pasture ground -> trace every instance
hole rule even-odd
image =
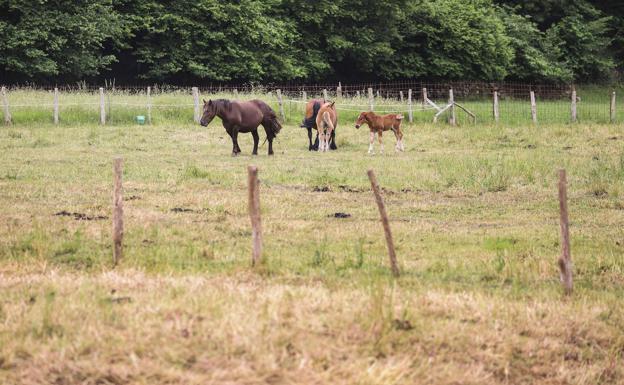
[[[166,122],[152,126],[124,125],[101,127],[91,123],[78,125],[20,124],[0,129],[0,383],[15,384],[127,384],[187,383],[276,384],[289,383],[408,384],[620,384],[624,382],[624,133],[620,125],[470,126],[423,125],[405,126],[405,153],[394,153],[394,138],[387,134],[385,155],[367,156],[368,131],[355,129],[350,120],[337,126],[339,151],[326,154],[308,153],[305,130],[286,124],[275,145],[276,155],[269,159],[263,146],[258,157],[251,157],[251,135],[241,136],[242,156],[231,158],[231,142],[217,120],[208,127]],[[564,298],[558,280],[559,235],[556,170],[567,168],[575,290],[570,298]],[[116,154],[125,157],[125,258],[112,270],[110,234],[112,159]],[[251,243],[246,191],[246,166],[253,163],[260,167],[265,263],[254,272],[249,268]],[[394,281],[389,274],[383,234],[365,170],[374,168],[384,192],[403,276]],[[337,212],[350,214],[350,218],[334,218]]]

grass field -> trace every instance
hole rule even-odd
[[[61,126],[50,125],[51,115],[14,111],[14,126],[0,128],[0,384],[144,384],[175,383],[286,384],[290,383],[403,384],[624,384],[624,133],[621,125],[595,124],[438,125],[424,124],[405,126],[405,153],[394,153],[394,137],[385,136],[386,154],[366,155],[368,131],[354,129],[351,115],[344,113],[337,129],[339,150],[326,154],[308,153],[306,132],[294,124],[301,118],[294,106],[275,146],[276,155],[268,158],[266,145],[252,158],[250,135],[240,137],[243,155],[232,159],[230,141],[217,118],[207,129],[191,123],[192,106],[179,116],[157,117],[152,127],[130,124],[135,111],[124,111],[126,118],[104,127],[98,126],[97,105],[89,116],[75,111],[76,124],[64,112]],[[567,168],[575,290],[571,297],[563,297],[555,261],[560,251],[556,170]],[[117,155],[125,157],[125,255],[119,266],[112,270],[110,233],[112,158]],[[246,165],[259,165],[265,263],[254,271],[250,269],[251,243],[246,190]],[[389,273],[383,234],[365,170],[372,167],[377,172],[391,220],[402,276],[395,281]],[[349,218],[333,218],[337,212],[351,214]]]

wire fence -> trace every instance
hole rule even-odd
[[[165,122],[192,123],[201,111],[201,99],[222,98],[243,100],[262,99],[278,112],[283,111],[282,117],[286,123],[295,124],[302,120],[306,101],[313,98],[325,98],[336,101],[341,121],[355,119],[360,112],[372,109],[379,113],[402,113],[413,123],[432,122],[437,113],[439,123],[449,122],[454,113],[456,125],[473,124],[473,120],[460,108],[444,108],[450,105],[450,89],[453,94],[453,102],[475,115],[477,124],[504,124],[509,125],[536,124],[563,124],[572,122],[617,123],[624,121],[624,111],[617,96],[623,95],[621,88],[595,85],[548,85],[513,83],[458,82],[427,82],[406,81],[389,83],[329,84],[233,85],[211,85],[200,87],[184,87],[165,85],[126,87],[93,87],[82,84],[58,87],[7,87],[2,90],[2,108],[5,123],[45,123],[74,124],[87,123],[128,124],[137,121],[137,117],[145,117],[147,123],[155,124]],[[530,101],[534,94],[534,104]]]

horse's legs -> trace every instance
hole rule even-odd
[[[233,148],[233,154],[234,156],[238,155],[241,151],[241,150],[238,144],[237,138],[238,134],[238,130],[237,129],[233,129],[232,132]]]
[[[330,149],[335,150],[337,149],[337,147],[335,143],[335,126],[331,134],[331,140]]]
[[[378,133],[378,139],[380,146],[380,154],[382,154],[384,150],[384,148],[382,140],[383,131],[381,130],[379,130]]]
[[[400,126],[398,126],[396,130],[396,132],[398,139],[399,147],[400,151],[404,151],[404,145],[402,140],[403,136],[403,134],[400,128]]]
[[[392,130],[393,134],[394,133],[396,140],[395,151],[397,151],[397,152],[401,150],[401,141],[397,130],[393,125]]]
[[[312,137],[312,129],[311,127],[307,127],[308,132],[309,146],[309,151],[313,150]]]
[[[320,143],[319,138],[319,134],[318,129],[317,131],[314,144],[312,148],[312,150],[318,150]]]
[[[269,141],[268,150],[268,155],[274,155],[273,146],[272,148],[273,137],[267,137],[268,143]]]
[[[374,148],[373,146],[375,133],[371,129],[370,134],[370,140],[368,152],[370,154],[374,154]]]
[[[324,132],[322,132],[320,128],[319,128],[317,136],[318,136],[318,146],[317,151],[319,152],[323,152],[324,148],[324,136],[325,136]]]
[[[251,132],[253,138],[254,144],[253,148],[252,155],[257,155],[258,145],[259,141],[259,137],[258,133],[257,128]]]

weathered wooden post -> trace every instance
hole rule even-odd
[[[449,98],[450,110],[449,123],[452,127],[456,125],[456,118],[455,103],[454,99],[453,88],[449,89]]]
[[[408,92],[408,117],[409,123],[412,123],[413,121],[413,114],[412,95],[412,89],[409,89]]]
[[[123,255],[123,238],[124,232],[123,227],[123,193],[122,180],[123,158],[119,157],[115,157],[113,164],[114,187],[113,194],[113,217],[112,221],[113,253],[113,263],[116,267]]]
[[[499,113],[499,95],[497,90],[494,90],[493,93],[493,114],[494,120],[497,124],[499,121],[500,116]]]
[[[577,122],[577,93],[575,88],[573,86],[571,93],[571,122],[573,123]]]
[[[361,98],[361,94],[359,90],[356,91],[356,96],[358,99]]]
[[[237,88],[234,88],[233,92],[234,94],[235,99],[238,99],[239,94]]]
[[[368,88],[369,109],[370,111],[374,111],[374,103],[373,92],[372,88]]]
[[[336,94],[337,98],[342,98],[342,88],[341,83],[340,81],[336,90]]]
[[[151,124],[152,123],[151,114],[152,105],[151,100],[151,88],[149,85],[147,88],[147,118],[148,124]]]
[[[401,104],[404,102],[404,97],[402,89],[401,91],[399,91],[400,100]]]
[[[194,103],[194,119],[195,123],[199,123],[201,118],[200,114],[199,101],[199,94],[198,87],[192,87],[192,92]]]
[[[531,114],[531,115],[533,123],[537,123],[537,111],[535,95],[534,91],[530,91]]]
[[[569,295],[572,291],[573,287],[572,272],[572,262],[570,252],[569,224],[568,219],[567,196],[567,187],[566,172],[564,168],[559,171],[559,181],[558,185],[559,195],[560,217],[561,238],[562,246],[562,253],[558,262],[560,270],[560,278],[561,282],[564,287],[565,294]]]
[[[426,107],[428,98],[427,92],[427,88],[422,88],[422,109],[424,109]]]
[[[385,235],[389,256],[392,273],[394,277],[399,277],[399,270],[391,231],[390,229],[388,217],[386,212],[385,205],[381,196],[380,189],[373,170],[369,169],[367,172],[376,201],[379,210],[382,223],[384,229]]]
[[[277,89],[276,93],[277,95],[279,110],[280,115],[283,123],[284,121],[285,123],[285,115],[283,105],[283,101],[282,96],[281,89]]]
[[[329,100],[328,96],[327,89],[323,89],[323,95],[324,101],[328,101]]]
[[[611,95],[610,110],[610,120],[613,124],[616,120],[616,93],[614,90]]]
[[[105,125],[106,121],[105,99],[104,87],[100,87],[99,89],[100,97],[100,123],[101,125]]]
[[[59,122],[59,98],[58,89],[56,86],[54,89],[53,109],[53,118],[54,124],[58,124]]]
[[[250,165],[248,168],[248,194],[249,212],[252,228],[252,266],[259,265],[261,261],[262,245],[262,232],[261,225],[260,206],[258,174],[258,170],[256,166]]]
[[[6,87],[3,86],[1,89],[2,99],[3,99],[4,115],[4,121],[6,125],[10,125],[12,122],[12,120],[9,108],[9,104],[7,95],[6,91]]]
[[[305,112],[307,100],[307,93],[304,89],[304,91],[302,91],[302,102],[301,104],[303,108],[304,114]]]

